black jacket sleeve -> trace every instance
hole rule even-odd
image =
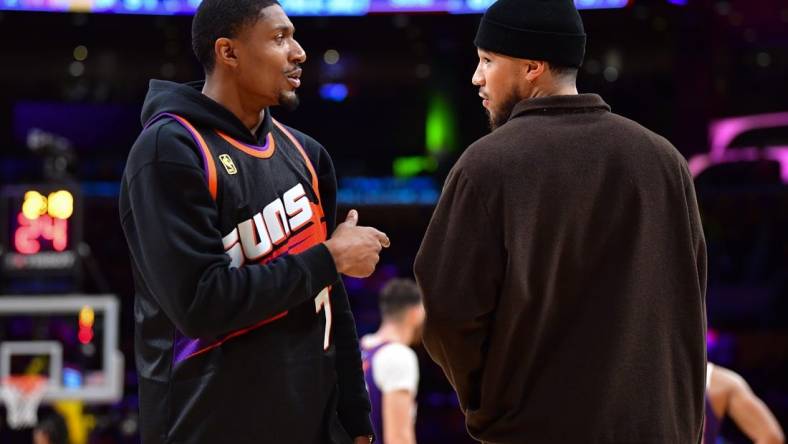
[[[341,280],[333,286],[331,302],[333,306],[334,326],[334,341],[337,356],[336,367],[339,384],[339,394],[338,415],[343,426],[352,437],[372,435],[373,431],[369,416],[371,408],[365,384],[355,322],[344,285]],[[311,138],[307,138],[308,143],[317,145],[319,157],[316,167],[319,178],[319,183],[322,205],[326,216],[328,232],[332,233],[336,226],[336,206],[337,184],[332,160],[324,148]]]
[[[243,328],[292,308],[315,297],[320,290],[337,282],[338,276],[331,255],[322,243],[300,254],[281,257],[265,265],[248,265],[238,268],[229,268],[230,259],[224,252],[221,234],[218,229],[218,211],[207,187],[201,159],[188,135],[173,122],[154,125],[144,131],[132,149],[123,179],[120,205],[122,224],[134,262],[144,280],[144,284],[176,327],[188,337],[212,338]]]

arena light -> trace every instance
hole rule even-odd
[[[423,172],[434,172],[437,168],[437,162],[433,157],[425,156],[404,156],[393,159],[393,172],[395,177],[404,178],[415,176]]]
[[[73,368],[68,367],[64,367],[62,372],[63,382],[63,386],[68,389],[76,389],[82,387],[82,377],[81,373],[77,370]]]
[[[41,240],[51,241],[52,249],[58,252],[66,250],[68,243],[68,225],[67,220],[73,215],[74,207],[74,196],[67,190],[58,190],[51,193],[46,197],[38,191],[34,190],[25,191],[21,211],[16,215],[17,226],[13,234],[13,246],[18,253],[29,255],[38,253],[42,250]]]
[[[440,193],[440,189],[433,178],[421,176],[408,178],[380,177],[347,177],[340,179],[337,199],[339,204],[347,206],[380,205],[435,205]]]
[[[68,219],[73,214],[74,206],[74,200],[73,196],[69,191],[63,190],[59,190],[48,195],[48,205],[47,212],[51,217],[61,219]]]
[[[87,344],[91,342],[94,336],[93,327],[95,319],[95,311],[89,306],[84,306],[79,313],[79,319],[78,326],[79,324],[78,338],[81,344]]]
[[[47,213],[47,199],[39,192],[32,190],[26,192],[24,195],[24,199],[22,207],[22,214],[29,220],[35,220],[39,217]]]
[[[340,102],[344,101],[347,97],[349,92],[347,86],[341,83],[327,83],[322,85],[320,89],[320,94],[323,99],[329,101]]]
[[[434,154],[455,149],[456,147],[456,134],[455,115],[448,101],[441,94],[436,94],[429,101],[425,125],[426,148],[429,153]]]
[[[33,221],[46,214],[53,218],[62,219],[68,219],[73,214],[74,206],[74,200],[73,196],[69,191],[63,190],[59,190],[51,193],[46,197],[37,191],[32,190],[25,193],[22,208],[22,213],[28,220]]]
[[[340,55],[338,51],[333,49],[330,49],[324,52],[323,58],[324,62],[329,65],[333,65],[339,62],[340,58]]]
[[[466,14],[479,14],[484,12],[495,0],[281,0],[280,3],[289,16],[361,16],[369,14],[433,13]],[[199,0],[14,0],[0,0],[0,9],[28,11],[104,13],[159,15],[170,15],[193,14],[200,4]],[[578,9],[609,9],[626,7],[630,0],[574,0]],[[80,50],[79,55],[87,52]]]
[[[95,312],[91,307],[86,305],[80,310],[79,317],[79,324],[81,328],[92,328],[94,324],[95,318]]]
[[[781,170],[781,178],[783,183],[788,184],[788,145],[760,146],[734,148],[730,146],[739,135],[751,131],[763,129],[788,127],[788,112],[778,112],[721,119],[712,123],[709,130],[710,149],[708,153],[694,155],[688,161],[688,166],[692,176],[696,177],[711,166],[728,163],[743,161],[771,160],[779,163]]]
[[[14,236],[14,246],[17,252],[24,254],[34,254],[41,251],[41,245],[40,240],[43,239],[51,241],[53,250],[60,252],[65,250],[68,245],[68,226],[66,220],[53,218],[48,215],[44,215],[32,220],[26,218],[21,212],[18,216],[18,226],[15,231]]]
[[[51,183],[0,185],[0,211],[7,224],[0,224],[0,244],[7,247],[0,265],[0,275],[3,279],[17,277],[45,282],[47,277],[75,277],[80,268],[78,248],[82,234],[81,193],[79,187],[71,187],[68,183]]]

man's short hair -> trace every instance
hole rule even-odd
[[[196,57],[203,67],[206,73],[212,72],[215,66],[214,46],[217,39],[222,38],[234,38],[245,26],[254,24],[261,17],[260,11],[267,7],[280,4],[277,0],[203,0],[196,11],[192,23],[192,47]]]
[[[573,83],[576,81],[578,73],[578,68],[570,66],[566,66],[552,63],[548,62],[548,67],[554,77],[556,77],[564,81]]]
[[[386,283],[381,291],[379,299],[379,304],[381,315],[384,320],[391,319],[397,319],[409,308],[421,304],[421,295],[417,285],[413,279],[405,278],[395,278]]]

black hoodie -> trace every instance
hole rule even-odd
[[[120,216],[131,254],[135,285],[135,354],[139,377],[141,430],[143,443],[344,443],[352,437],[371,434],[368,396],[365,389],[355,326],[346,293],[331,256],[322,242],[335,227],[336,181],[330,157],[323,147],[309,136],[275,122],[268,111],[254,136],[233,113],[201,93],[201,82],[185,85],[153,80],[141,114],[144,129],[131,149],[121,185]]]

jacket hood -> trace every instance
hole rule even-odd
[[[197,81],[182,84],[168,81],[156,80],[151,80],[141,113],[141,123],[145,127],[158,116],[164,113],[169,113],[181,116],[196,126],[201,126],[219,130],[239,140],[252,144],[257,143],[256,139],[240,119],[226,108],[201,92],[205,81]],[[258,130],[257,134],[266,135],[271,129],[271,118],[270,113],[266,107],[264,120]]]

